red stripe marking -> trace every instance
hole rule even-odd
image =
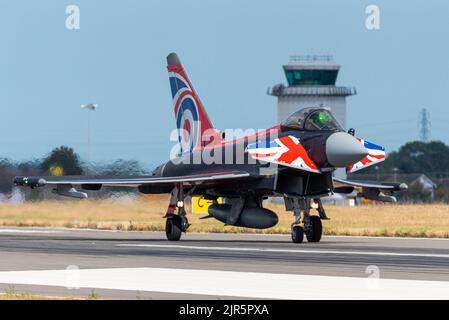
[[[213,148],[217,148],[242,142],[246,141],[255,140],[260,137],[266,137],[266,138],[270,137],[271,133],[274,132],[274,136],[278,137],[277,136],[277,134],[280,128],[280,124],[256,133],[255,134],[246,136],[242,138],[229,141],[222,141],[218,144],[208,145],[210,146],[205,146],[204,150],[210,149]]]
[[[294,161],[299,158],[303,159],[306,165],[313,169],[318,170],[318,168],[314,162],[310,158],[301,143],[296,144],[291,137],[287,136],[285,137],[279,138],[280,142],[288,148],[289,150],[281,155],[278,160],[279,162],[283,162],[287,164],[291,164]]]
[[[266,157],[270,157],[275,155],[278,153],[274,152],[276,153],[263,154],[257,153],[251,154],[252,156],[261,158]]]
[[[370,154],[369,156],[377,159],[382,159],[386,156],[382,155],[374,155]]]

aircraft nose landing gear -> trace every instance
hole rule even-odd
[[[320,242],[322,235],[322,219],[328,219],[325,213],[322,205],[320,199],[313,200],[297,198],[285,198],[286,209],[294,212],[295,221],[292,225],[291,231],[292,243],[302,243],[305,234],[308,242]],[[314,216],[310,215],[310,210],[312,206],[313,202],[320,216]],[[301,219],[304,224],[301,227]]]
[[[302,243],[303,241],[304,235],[304,231],[303,227],[299,226],[292,226],[291,236],[292,238],[293,243]]]
[[[309,217],[305,217],[304,229],[308,242],[318,242],[321,240],[322,234],[322,223],[320,217],[316,216],[307,216]]]

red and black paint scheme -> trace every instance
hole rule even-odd
[[[77,190],[74,185],[86,190],[98,190],[105,186],[134,187],[144,194],[167,193],[171,195],[166,214],[166,232],[168,240],[178,240],[189,226],[183,200],[190,196],[201,196],[215,202],[209,208],[209,214],[206,218],[215,218],[229,225],[260,229],[273,227],[278,221],[277,214],[263,207],[263,200],[269,197],[283,197],[286,209],[294,212],[294,221],[292,225],[292,242],[302,242],[305,234],[309,242],[319,242],[322,234],[321,220],[327,218],[320,198],[336,193],[352,193],[357,187],[363,191],[359,195],[378,201],[396,201],[389,193],[405,189],[407,185],[396,183],[370,183],[336,179],[333,174],[337,168],[345,168],[350,173],[384,160],[385,152],[383,148],[355,137],[350,133],[345,132],[329,110],[323,107],[298,110],[279,125],[241,138],[228,137],[214,128],[177,55],[172,52],[167,58],[169,77],[179,143],[179,151],[176,157],[156,168],[150,176],[114,177],[82,176],[42,177],[15,177],[14,185],[35,188],[50,185],[56,194],[85,199],[87,194]],[[312,208],[317,209],[318,215],[309,214]],[[219,197],[225,199],[224,204],[216,202]]]

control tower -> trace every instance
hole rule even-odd
[[[268,89],[268,94],[278,98],[277,121],[279,123],[286,119],[289,115],[298,110],[307,107],[328,107],[343,127],[346,128],[346,97],[357,94],[355,88],[351,87],[344,87],[336,86],[336,82],[340,66],[333,62],[332,56],[324,56],[308,55],[306,56],[291,56],[289,63],[283,66],[288,85],[278,84]]]

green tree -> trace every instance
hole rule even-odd
[[[138,161],[134,160],[129,160],[119,159],[113,162],[96,168],[96,171],[102,175],[109,176],[135,176],[149,174],[141,165]]]
[[[383,163],[379,164],[380,172],[383,173],[393,173],[395,168],[397,168],[399,173],[423,173],[432,177],[436,177],[449,174],[449,147],[441,141],[434,141],[427,143],[419,141],[414,141],[404,145],[397,151],[391,152]],[[375,173],[374,168],[371,167],[363,173]]]
[[[66,146],[62,146],[52,150],[48,156],[44,158],[40,166],[42,171],[48,174],[52,172],[54,168],[61,167],[64,175],[79,175],[83,174],[82,167],[79,155],[71,148]]]

